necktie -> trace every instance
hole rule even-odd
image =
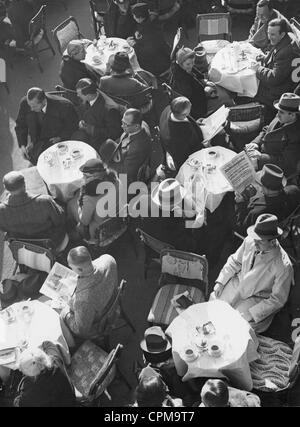
[[[256,256],[261,252],[256,250],[253,255],[252,262],[251,260],[250,271],[253,267],[255,262]]]

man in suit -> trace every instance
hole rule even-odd
[[[108,138],[119,138],[122,132],[121,125],[121,116],[116,104],[108,105],[105,99],[99,91],[95,83],[90,79],[84,78],[79,80],[76,87],[77,96],[84,102],[84,109],[82,119],[79,123],[79,132],[77,132],[72,136],[76,139],[82,140],[88,143],[97,149],[99,149],[100,145]]]
[[[124,133],[122,134],[118,143],[108,139],[103,145],[100,150],[100,156],[102,156],[107,150],[108,145],[114,144],[115,148],[109,159],[104,159],[120,174],[127,174],[127,180],[128,184],[137,180],[139,168],[140,168],[151,154],[152,147],[150,133],[148,126],[144,121],[143,123],[142,115],[139,110],[131,108],[125,111],[122,120],[122,126]],[[119,157],[117,163],[116,161],[117,157]]]
[[[281,168],[287,177],[297,171],[297,165],[300,160],[300,122],[299,113],[300,97],[292,93],[284,93],[281,97],[279,102],[273,105],[278,111],[276,116],[269,126],[264,127],[262,131],[251,143],[246,145],[246,147],[249,157],[253,159],[256,164],[257,170],[260,170],[264,164],[269,163],[275,164]]]
[[[261,0],[257,3],[256,16],[254,22],[250,30],[248,41],[256,47],[261,49],[264,51],[270,46],[270,42],[268,36],[268,23],[274,19],[286,19],[279,11],[273,8],[271,0]]]
[[[269,123],[274,117],[276,112],[273,107],[273,102],[278,99],[285,92],[292,92],[295,86],[291,77],[293,69],[292,65],[293,59],[299,56],[299,51],[287,33],[288,31],[286,20],[282,19],[276,19],[269,22],[268,29],[268,36],[272,47],[269,53],[261,58],[261,65],[257,62],[253,64],[253,68],[256,72],[256,76],[260,82],[257,94],[256,99],[267,107],[267,112],[266,123]]]
[[[131,4],[131,0],[113,0],[110,5],[108,10],[104,17],[104,26],[107,37],[117,37],[125,39],[133,34],[136,28],[136,23],[133,18],[130,6]]]
[[[300,189],[295,185],[286,185],[287,181],[281,168],[272,164],[265,164],[261,172],[260,170],[257,174],[257,180],[262,184],[262,192],[257,193],[254,197],[248,198],[236,195],[236,216],[238,231],[245,235],[248,227],[254,224],[259,215],[266,213],[276,215],[280,222],[283,220],[295,210],[300,201]]]
[[[32,164],[36,164],[40,154],[52,145],[58,142],[70,139],[72,135],[78,127],[78,117],[75,108],[71,102],[63,98],[57,96],[46,94],[42,88],[33,87],[29,89],[26,96],[21,100],[15,128],[19,146],[23,154]]]

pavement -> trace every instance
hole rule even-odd
[[[40,72],[35,62],[30,60],[20,59],[14,64],[12,69],[8,68],[6,77],[11,94],[7,94],[4,87],[0,87],[0,163],[1,179],[7,171],[21,169],[29,165],[20,155],[14,131],[15,121],[18,111],[19,101],[29,88],[33,86],[38,86],[48,90],[54,90],[56,84],[60,83],[58,73],[61,59],[50,30],[72,14],[77,20],[82,34],[87,38],[94,39],[94,34],[87,0],[67,0],[68,8],[67,12],[59,2],[50,2],[47,11],[47,26],[50,38],[56,50],[56,55],[52,56],[51,50],[41,53],[41,62],[44,69],[44,73]],[[146,318],[158,288],[159,268],[152,268],[146,281],[144,277],[143,268],[144,253],[141,243],[136,241],[136,250],[134,250],[130,237],[127,232],[109,251],[117,260],[119,272],[119,279],[126,279],[127,285],[124,297],[124,308],[137,330],[136,335],[128,328],[123,328],[113,334],[112,341],[124,343],[124,349],[118,366],[133,388],[136,384],[134,369],[136,360],[142,361],[138,344],[147,326]],[[104,405],[120,406],[129,402],[130,391],[122,380],[113,385],[110,390],[113,402],[105,401]],[[9,251],[1,235],[0,244],[0,273],[2,278],[9,277],[13,268],[13,262]],[[251,17],[233,17],[233,39],[238,40],[246,39],[251,22]],[[219,265],[210,271],[211,284],[218,271],[224,263],[231,250],[230,244],[223,255]],[[185,42],[185,46],[195,46],[197,37],[194,28],[189,33],[189,37]],[[171,41],[174,34],[168,32],[167,37]]]

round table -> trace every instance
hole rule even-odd
[[[205,206],[211,213],[219,206],[226,192],[234,190],[221,172],[219,168],[236,156],[236,153],[226,148],[217,146],[213,147],[205,148],[192,154],[181,167],[175,179],[187,190],[187,196],[193,200],[196,206],[196,210],[202,218]],[[216,152],[216,157],[211,157],[210,152]],[[198,218],[196,216],[195,226],[197,226]]]
[[[254,97],[257,93],[259,85],[259,81],[256,76],[256,71],[250,68],[251,63],[256,60],[257,55],[262,54],[261,50],[257,49],[247,42],[234,42],[219,50],[211,61],[209,75],[209,80],[241,96]]]
[[[166,330],[166,334],[172,338],[172,349],[175,366],[178,374],[183,377],[183,381],[198,377],[207,377],[228,378],[234,386],[246,390],[251,390],[253,386],[250,370],[249,363],[257,359],[259,356],[257,352],[258,342],[254,332],[246,320],[243,319],[239,312],[225,302],[216,300],[216,301],[194,304],[184,311],[177,317],[173,321]],[[209,347],[210,343],[218,341],[222,347],[222,352],[220,356],[216,357],[210,355],[208,351],[200,351],[199,344],[203,337],[206,339]],[[209,335],[201,335],[201,327],[208,322],[211,322],[215,328],[215,334]],[[192,348],[197,358],[189,362],[185,356],[185,350]]]
[[[0,317],[0,349],[11,348],[17,348],[15,362],[0,365],[0,376],[8,369],[18,369],[18,358],[22,349],[22,345],[26,342],[29,347],[39,347],[45,341],[50,341],[59,346],[65,363],[68,365],[70,364],[70,356],[68,346],[63,334],[61,326],[59,314],[47,305],[35,300],[35,301],[25,301],[11,305],[8,309],[11,309],[15,319],[12,323],[7,323],[4,318],[5,310],[2,311]],[[24,305],[31,307],[32,316],[28,323],[25,319],[22,315],[22,309]]]
[[[139,70],[140,68],[134,49],[134,48],[129,46],[126,40],[120,38],[113,37],[107,38],[103,41],[99,39],[95,47],[93,43],[89,45],[86,50],[86,58],[81,62],[83,62],[94,71],[103,76],[106,72],[106,65],[108,62],[110,56],[118,52],[123,51],[127,52],[128,54],[131,65],[134,71]],[[96,63],[94,60],[95,56],[98,60]]]
[[[79,170],[80,166],[90,159],[99,157],[95,149],[87,144],[80,141],[65,141],[62,143],[58,143],[49,148],[40,155],[37,164],[37,168],[40,175],[47,185],[52,196],[63,202],[66,202],[73,197],[75,192],[82,186],[83,178],[82,172]],[[66,148],[64,153],[59,149],[60,144],[64,144]],[[78,157],[74,157],[74,151],[79,151]]]

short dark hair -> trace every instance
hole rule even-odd
[[[181,96],[172,100],[171,105],[170,103],[171,110],[172,112],[175,116],[180,114],[190,106],[191,106],[191,102],[190,101],[187,97]]]
[[[261,8],[264,7],[268,7],[269,10],[272,10],[273,9],[273,5],[272,0],[261,0],[257,3],[257,7]]]
[[[202,402],[205,406],[212,407],[224,407],[228,406],[229,396],[228,386],[224,381],[216,379],[208,379],[202,388],[201,395]]]
[[[131,115],[132,117],[132,125],[141,125],[143,120],[142,114],[138,109],[130,108],[126,110],[124,114],[127,115]]]
[[[167,388],[164,382],[160,376],[155,376],[151,377],[146,377],[141,379],[135,391],[135,397],[139,407],[160,407],[168,395],[167,392]]]
[[[287,33],[288,31],[287,21],[284,19],[274,19],[270,21],[268,25],[271,27],[275,27],[278,26],[279,28],[280,33]]]
[[[88,78],[83,78],[79,80],[76,85],[76,90],[81,90],[82,94],[85,95],[96,94],[97,92],[97,86],[95,82]]]
[[[87,262],[91,262],[91,256],[87,248],[83,246],[79,246],[70,250],[68,254],[68,262],[70,261],[75,265],[79,265],[79,266],[86,263]]]
[[[36,87],[32,87],[34,88],[30,88],[27,93],[27,99],[30,101],[34,99],[38,99],[36,100],[40,103],[46,99],[46,95],[44,90],[40,88]]]

